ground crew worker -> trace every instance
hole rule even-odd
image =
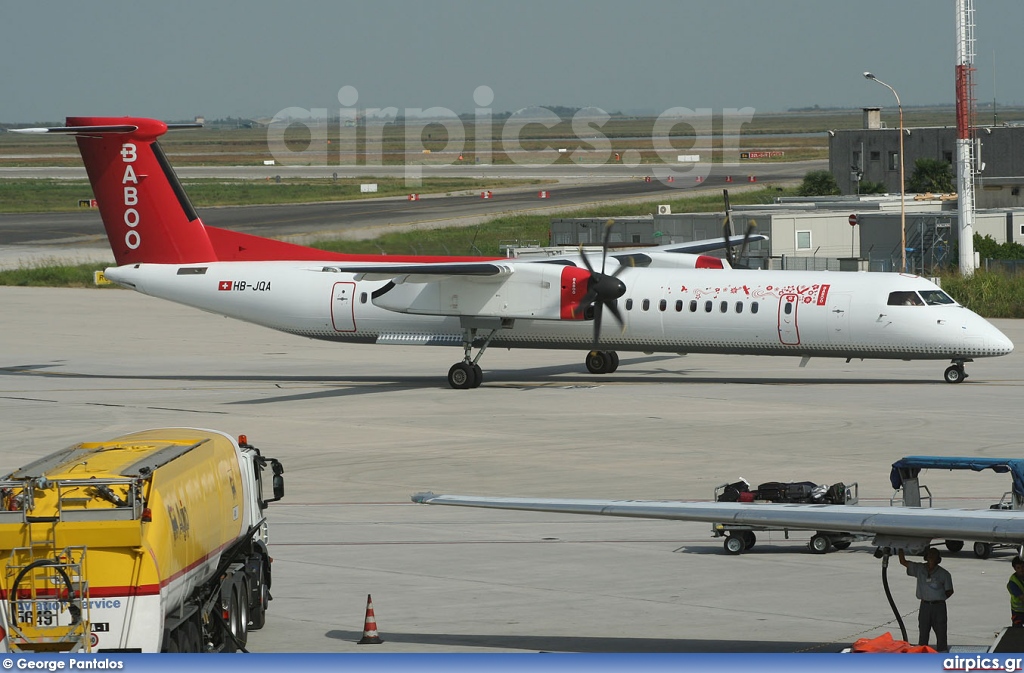
[[[907,575],[917,578],[916,596],[921,601],[919,613],[919,645],[928,645],[930,631],[934,630],[936,637],[936,650],[940,652],[948,651],[947,634],[947,616],[946,601],[954,593],[951,574],[939,565],[942,556],[936,548],[929,548],[924,555],[925,563],[912,562],[907,560],[902,549],[898,553],[900,564],[907,568]]]
[[[1007,584],[1007,589],[1010,595],[1011,619],[1011,627],[1024,627],[1024,560],[1019,556],[1015,556],[1011,561],[1013,572]]]

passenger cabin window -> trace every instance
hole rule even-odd
[[[956,302],[946,293],[940,290],[924,290],[919,293],[926,304],[930,306],[939,305],[954,305]]]
[[[625,303],[625,307],[627,311],[632,310],[633,305],[633,301],[631,298],[627,299]]]
[[[908,291],[894,291],[889,294],[887,305],[892,306],[920,306],[925,304],[916,292]]]
[[[690,313],[691,312],[696,312],[698,307],[698,302],[695,300],[691,300],[689,306]]]
[[[788,315],[792,314],[793,308],[793,306],[792,302],[787,302],[784,306],[784,312],[787,316]]]
[[[755,302],[754,304],[753,302],[750,308],[750,312],[753,314],[757,313],[759,308],[759,304]]]
[[[360,295],[360,303],[362,304],[366,304],[367,302],[368,296],[366,292],[362,292]]]
[[[645,298],[642,302],[642,310],[644,311],[648,311],[650,307],[650,300]]]
[[[661,299],[659,303],[659,307],[660,311],[665,311],[667,307],[667,302],[665,299]]]
[[[683,301],[681,300],[677,300],[675,304],[675,308],[676,312],[681,312],[683,309]]]
[[[705,302],[705,312],[709,313],[712,312],[713,308],[713,302],[709,300]]]
[[[737,314],[742,313],[743,311],[743,303],[739,301],[737,301],[735,305],[735,310]]]
[[[728,302],[723,300],[720,304],[720,310],[722,313],[726,313],[728,309]]]

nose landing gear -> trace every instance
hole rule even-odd
[[[944,372],[944,380],[948,383],[962,383],[968,376],[964,369],[964,362],[974,361],[969,359],[954,359],[951,364]]]

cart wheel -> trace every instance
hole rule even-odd
[[[990,543],[976,542],[973,547],[975,556],[981,559],[986,559],[991,555],[992,547]]]
[[[852,542],[848,540],[843,541],[836,541],[831,544],[837,550],[845,550],[851,546]]]
[[[958,552],[962,550],[964,546],[964,541],[960,540],[946,540],[945,545],[949,551],[954,553]]]
[[[728,535],[724,542],[724,548],[726,552],[731,555],[737,555],[743,552],[745,548],[744,542],[739,536]]]
[[[755,545],[757,540],[755,533],[752,531],[742,531],[740,534],[743,541],[744,546],[744,550],[748,550],[752,549]]]
[[[826,535],[818,533],[811,537],[808,543],[809,548],[812,553],[819,554],[823,554],[827,553],[832,545],[830,538]]]

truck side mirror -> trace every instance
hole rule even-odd
[[[273,485],[274,501],[281,500],[284,496],[284,482],[282,474],[275,474],[273,478]]]
[[[267,459],[273,472],[272,486],[274,498],[261,502],[264,508],[268,503],[278,501],[284,497],[284,483],[283,474],[284,470],[282,464],[276,459]]]

